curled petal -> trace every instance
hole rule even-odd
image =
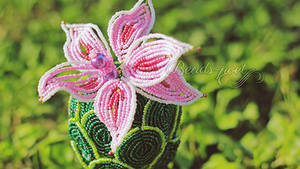
[[[124,62],[122,66],[123,74],[128,80],[129,82],[138,87],[146,87],[154,85],[159,83],[163,80],[172,72],[173,72],[177,61],[181,55],[193,47],[188,44],[180,42],[170,37],[160,34],[150,34],[135,41],[135,43],[130,47],[129,52],[126,56]]]
[[[121,11],[116,13],[111,19],[109,23],[108,30],[109,39],[112,47],[115,53],[119,60],[121,62],[128,51],[128,49],[133,42],[137,39],[145,35],[149,34],[153,26],[155,18],[155,14],[151,0],[148,0],[148,3],[146,2],[147,0],[139,0],[131,10],[127,11]]]
[[[124,138],[131,127],[134,118],[136,107],[136,95],[134,87],[128,83],[122,80],[111,80],[106,82],[99,90],[96,97],[95,102],[95,114],[99,117],[100,121],[104,123],[110,132],[112,139],[111,146],[112,152],[115,152],[117,147],[119,146]]]
[[[67,39],[64,45],[64,50],[65,56],[68,60],[69,61],[82,61],[91,60],[91,56],[89,55],[93,52],[96,53],[100,53],[104,55],[110,60],[112,60],[112,57],[110,53],[110,49],[103,35],[100,30],[96,25],[92,24],[65,24],[64,21],[61,25],[63,30],[65,31],[67,38]]]
[[[88,63],[68,62],[60,64],[51,69],[42,76],[39,82],[38,88],[38,92],[40,97],[40,101],[43,102],[47,100],[52,96],[59,90],[64,90],[72,94],[76,98],[81,101],[93,101],[96,95],[95,91],[96,93],[103,83],[103,76],[107,73],[109,69],[113,69],[115,67],[108,68],[105,70],[96,69]],[[74,71],[80,71],[80,73],[74,73]]]
[[[148,87],[144,87],[136,90],[139,92],[139,93],[153,100],[155,100],[162,103],[170,104],[185,105],[190,104],[197,100],[198,99],[204,95],[196,89],[194,88],[186,82],[182,74],[178,68],[176,68],[167,78],[158,84]]]

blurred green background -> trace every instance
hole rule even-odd
[[[186,79],[195,87],[209,95],[189,106],[184,107],[181,129],[182,139],[175,161],[170,167],[184,169],[241,169],[245,168],[254,169],[258,168],[267,169],[300,169],[300,86],[300,1],[294,0],[153,0],[157,18],[153,31],[169,35],[193,45],[202,47],[201,52],[190,52],[182,57],[181,69],[184,69]],[[44,104],[38,103],[37,88],[39,78],[54,65],[65,61],[62,48],[66,38],[60,27],[61,20],[71,23],[96,23],[106,35],[108,19],[117,11],[131,8],[136,1],[132,0],[89,0],[85,1],[67,0],[0,0],[0,164],[0,168],[9,169],[42,168],[57,169],[81,168],[70,146],[67,131],[67,103],[69,94],[61,91]],[[244,78],[243,84],[237,87],[235,83]],[[258,71],[247,77],[248,71]]]

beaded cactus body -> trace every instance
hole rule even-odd
[[[111,149],[110,146],[111,138],[110,133],[105,126],[94,113],[93,102],[81,102],[74,98],[70,98],[69,109],[69,135],[71,140],[71,144],[79,160],[84,167],[94,169],[101,169],[105,168],[109,169],[142,168],[155,168],[162,169],[167,168],[168,163],[173,160],[180,142],[179,137],[176,132],[180,123],[181,111],[181,106],[170,104],[165,104],[154,101],[138,94],[137,97],[137,107],[135,117],[131,128],[121,144],[118,146],[117,151],[113,154],[109,153]]]

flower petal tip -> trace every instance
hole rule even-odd
[[[207,94],[206,93],[202,93],[204,94],[200,97],[202,98],[202,97],[206,98],[207,96]]]
[[[113,154],[112,150],[108,152],[108,155],[112,156],[114,153]]]

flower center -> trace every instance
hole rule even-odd
[[[104,80],[107,80],[116,79],[120,76],[119,75],[117,70],[113,70],[113,71],[107,74],[104,78]]]
[[[92,58],[91,63],[91,64],[94,68],[99,69],[104,68],[106,65],[107,60],[103,54],[99,53],[97,53],[96,57]]]

